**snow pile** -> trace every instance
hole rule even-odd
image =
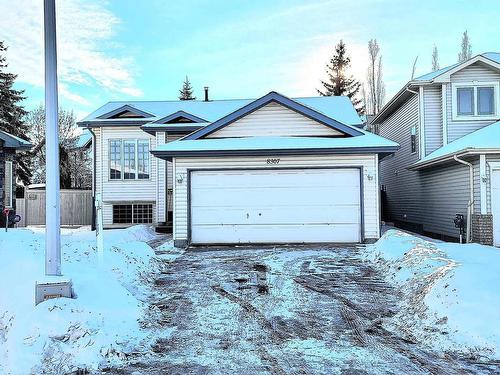
[[[13,374],[44,373],[58,374],[71,372],[79,368],[95,369],[108,363],[117,363],[131,350],[147,339],[148,332],[140,329],[140,319],[146,304],[143,302],[149,293],[148,281],[156,270],[153,250],[144,242],[156,237],[154,232],[147,226],[136,226],[129,229],[104,231],[105,254],[102,270],[97,265],[95,233],[88,230],[62,230],[62,266],[64,276],[72,280],[76,299],[51,299],[34,307],[35,281],[43,279],[44,267],[44,229],[16,229],[0,233],[0,323],[0,373]]]
[[[389,230],[376,244],[368,246],[367,256],[381,268],[392,282],[402,287],[404,309],[390,321],[411,338],[439,347],[445,351],[460,351],[469,355],[476,355],[479,351],[497,359],[500,355],[500,307],[498,299],[500,292],[500,249],[477,244],[435,243],[395,230]]]

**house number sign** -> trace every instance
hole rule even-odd
[[[269,158],[265,160],[268,165],[275,165],[280,163],[280,159],[278,158]]]

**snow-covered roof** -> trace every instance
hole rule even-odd
[[[8,148],[21,149],[28,149],[32,147],[32,144],[25,140],[4,131],[0,130],[0,138],[4,143],[4,147]]]
[[[169,159],[178,156],[202,156],[211,155],[215,156],[236,155],[251,155],[268,153],[274,155],[297,154],[344,153],[378,153],[387,154],[395,152],[399,147],[397,143],[364,130],[358,129],[362,134],[358,136],[346,137],[256,137],[234,138],[223,138],[181,139],[164,144],[152,151],[153,155]]]
[[[412,166],[412,169],[417,169],[426,167],[436,163],[448,160],[457,154],[474,152],[489,151],[493,150],[500,151],[500,121],[496,122],[460,138],[436,150],[420,160]]]
[[[178,100],[172,101],[127,101],[109,102],[87,116],[79,122],[79,126],[92,126],[92,124],[103,124],[116,122],[117,119],[106,119],[98,118],[126,106],[151,114],[151,117],[139,118],[120,118],[121,123],[151,123],[173,114],[177,112],[182,111],[202,119],[209,123],[213,122],[225,116],[254,101],[254,99],[232,99],[230,100],[220,100],[202,101],[196,100],[182,101]],[[329,96],[327,97],[307,97],[295,98],[294,100],[342,123],[348,125],[358,125],[363,123],[353,106],[349,98],[340,96]]]

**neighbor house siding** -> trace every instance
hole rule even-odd
[[[378,168],[376,155],[341,155],[336,156],[280,156],[280,162],[279,167],[286,168],[290,167],[297,168],[320,167],[363,167],[363,195],[364,217],[364,238],[378,238],[380,225],[379,218],[379,198],[377,182],[377,176]],[[188,239],[188,214],[189,210],[188,195],[188,169],[206,169],[229,168],[239,169],[252,168],[270,168],[266,163],[266,159],[274,155],[260,157],[188,158],[174,158],[176,176],[183,176],[182,182],[175,180],[174,192],[175,196],[174,223],[174,239],[180,241]]]
[[[421,223],[421,218],[420,181],[417,172],[406,169],[420,159],[418,154],[419,146],[419,112],[418,95],[415,95],[410,98],[380,125],[380,135],[396,142],[400,144],[400,149],[392,156],[387,157],[380,162],[380,184],[384,186],[387,199],[385,209],[385,218],[392,221],[401,221],[415,223]],[[411,153],[411,127],[417,126],[416,145],[417,152]]]
[[[425,150],[427,155],[442,146],[443,138],[442,115],[442,89],[441,85],[437,85],[433,86],[427,86],[423,88],[424,108],[425,140]]]
[[[102,193],[103,207],[103,224],[108,227],[113,224],[112,209],[112,205],[118,203],[129,203],[133,202],[148,203],[153,203],[153,222],[156,223],[156,206],[155,208],[157,188],[156,182],[157,178],[157,160],[154,156],[150,155],[150,180],[109,180],[109,170],[108,155],[109,141],[112,139],[150,139],[150,149],[153,149],[156,142],[155,137],[147,134],[138,127],[103,127],[96,130],[96,147],[97,151],[96,166],[96,181],[97,191]]]
[[[454,121],[452,115],[452,84],[477,81],[479,82],[484,81],[489,82],[500,81],[500,73],[497,72],[481,63],[475,63],[450,76],[451,84],[447,84],[447,101],[446,106],[448,130],[448,142],[451,142],[463,136],[488,125],[496,121],[494,120],[474,120],[476,119],[466,120]]]
[[[452,237],[458,237],[459,235],[457,228],[455,228],[453,220],[457,213],[462,214],[467,218],[467,210],[469,199],[469,167],[465,165],[453,162],[449,164],[420,171],[422,192],[421,191],[422,202],[424,213],[422,222],[424,231],[442,234]]]
[[[251,137],[256,136],[333,136],[343,135],[342,133],[283,106],[275,103],[271,103],[251,113],[229,125],[207,136],[207,138]]]

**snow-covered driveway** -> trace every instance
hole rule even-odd
[[[389,283],[375,263],[368,258],[364,247],[322,247],[295,246],[291,247],[197,249],[172,257],[166,256],[163,269],[156,281],[156,294],[143,325],[154,328],[160,337],[152,349],[130,355],[125,366],[106,370],[108,374],[398,374],[499,373],[500,363],[432,349],[409,333],[398,330],[391,320],[401,314],[403,293],[397,285]]]

